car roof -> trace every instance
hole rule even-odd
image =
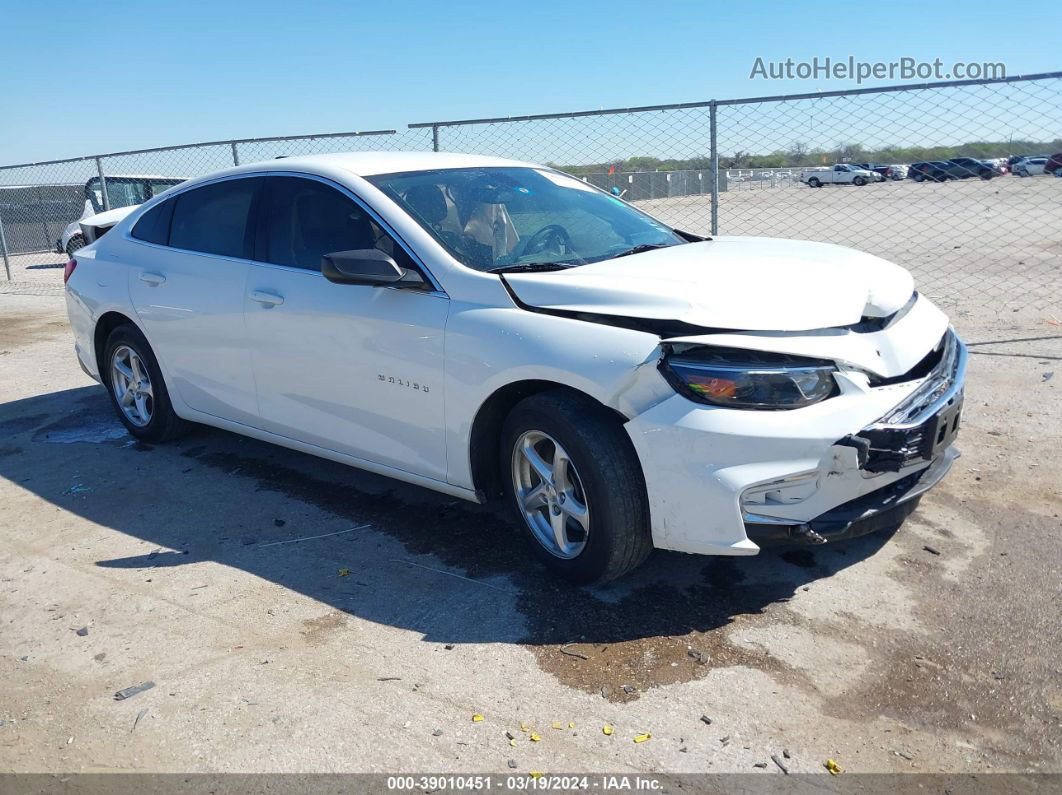
[[[304,156],[285,157],[247,165],[254,166],[254,170],[287,170],[294,166],[310,169],[318,167],[343,169],[361,177],[390,173],[475,167],[534,166],[534,164],[490,156],[441,152],[405,152],[382,151],[378,152],[346,152]]]

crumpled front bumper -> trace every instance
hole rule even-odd
[[[961,453],[954,447],[950,447],[926,468],[906,476],[876,491],[852,500],[828,511],[803,524],[774,521],[755,521],[764,518],[746,513],[745,531],[749,539],[761,547],[781,545],[816,545],[855,538],[881,530],[897,527],[915,510],[923,494],[942,480]]]
[[[789,411],[741,411],[704,406],[675,395],[631,419],[626,426],[643,467],[650,504],[654,546],[698,554],[755,555],[763,543],[816,543],[847,538],[898,524],[915,508],[921,495],[942,479],[959,453],[953,446],[961,413],[967,351],[950,330],[938,366],[924,379],[875,387],[839,372],[840,394],[813,406]]]

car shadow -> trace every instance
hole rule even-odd
[[[154,571],[156,580],[173,570],[199,566],[206,578],[216,569],[201,564],[210,562],[238,569],[358,618],[419,633],[426,640],[451,644],[503,642],[540,646],[572,643],[603,644],[715,631],[742,615],[757,614],[792,597],[796,590],[874,554],[890,537],[880,533],[842,545],[764,553],[753,558],[709,558],[657,551],[638,571],[609,586],[583,590],[555,579],[535,560],[518,527],[501,508],[475,505],[310,456],[219,430],[200,427],[181,441],[158,447],[134,441],[115,418],[103,387],[93,386],[36,396],[0,405],[0,475],[48,502],[99,526],[146,542],[145,553],[96,561],[97,566],[116,571]]]

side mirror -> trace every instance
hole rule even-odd
[[[424,282],[416,273],[402,268],[386,253],[377,249],[362,249],[334,252],[323,256],[321,266],[322,274],[330,281],[342,284],[355,284],[380,286],[397,285],[419,286]]]

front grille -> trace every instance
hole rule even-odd
[[[943,339],[938,361],[921,386],[877,422],[841,442],[857,449],[861,468],[870,473],[894,472],[913,464],[931,459],[954,440],[961,419],[962,390],[966,358],[965,348],[950,329]]]

